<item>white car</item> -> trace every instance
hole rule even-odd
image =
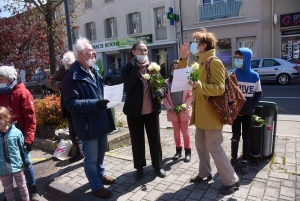
[[[294,63],[284,60],[280,58],[263,58],[259,59],[253,59],[251,62],[251,68],[259,74],[261,80],[272,80],[276,81],[280,84],[283,85],[289,83],[289,80],[298,78],[299,76],[298,66]]]

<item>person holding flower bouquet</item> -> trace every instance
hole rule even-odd
[[[181,157],[182,147],[180,132],[181,130],[183,137],[185,153],[185,157],[184,162],[190,162],[191,158],[190,135],[188,126],[189,122],[192,112],[191,101],[192,103],[192,94],[191,90],[188,90],[170,93],[171,88],[172,84],[174,70],[179,69],[179,60],[174,60],[171,65],[171,73],[169,78],[164,82],[169,86],[169,91],[167,95],[163,100],[163,102],[167,111],[167,119],[172,122],[174,134],[174,138],[176,146],[176,153],[172,159],[177,160]]]
[[[161,67],[155,63],[151,63],[147,55],[148,51],[147,45],[141,41],[137,41],[132,47],[130,52],[132,57],[131,61],[125,67],[122,72],[122,77],[124,84],[124,90],[126,93],[126,99],[124,104],[123,113],[127,116],[127,120],[131,138],[134,166],[137,170],[135,176],[136,180],[141,180],[143,177],[143,167],[146,166],[145,151],[145,140],[144,129],[146,130],[150,151],[152,161],[152,165],[158,177],[165,177],[166,173],[162,166],[162,152],[160,136],[159,115],[161,111],[161,100],[165,97],[168,92],[168,87],[165,83],[159,72]]]
[[[240,186],[239,179],[232,166],[222,146],[223,138],[222,131],[223,125],[221,122],[219,117],[213,108],[209,106],[207,99],[211,96],[219,96],[223,94],[225,90],[225,71],[222,62],[218,59],[212,59],[210,63],[211,79],[210,84],[207,78],[207,74],[205,65],[207,60],[210,56],[215,56],[215,52],[217,39],[213,33],[207,32],[204,28],[199,31],[195,32],[192,37],[197,41],[192,44],[192,50],[197,49],[192,53],[200,58],[198,62],[201,74],[199,79],[196,81],[187,81],[193,88],[192,92],[193,98],[193,107],[190,125],[196,125],[195,143],[200,162],[198,175],[190,180],[190,182],[197,183],[210,180],[212,179],[212,169],[210,163],[210,155],[212,156],[224,187],[222,188],[221,193],[226,195],[234,192],[236,188]],[[179,65],[182,69],[188,66],[188,59],[191,53],[188,48],[189,44],[185,44],[180,47],[179,52],[181,56]]]

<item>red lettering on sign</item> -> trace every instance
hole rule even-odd
[[[290,21],[292,17],[290,16],[284,16],[286,17],[282,18],[282,24],[286,25],[286,26],[290,24]]]

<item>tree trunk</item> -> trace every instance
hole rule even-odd
[[[47,26],[47,31],[48,49],[49,53],[50,67],[50,73],[52,76],[55,72],[57,68],[57,64],[55,52],[55,48],[54,44],[55,42],[54,37],[55,37],[54,33],[53,20],[53,13],[50,11],[48,11],[46,17],[45,15]],[[51,7],[50,5],[49,7]]]

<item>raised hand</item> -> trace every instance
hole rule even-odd
[[[188,43],[184,43],[184,44],[180,46],[179,51],[179,53],[182,59],[186,59],[190,56],[191,52],[190,50],[189,52],[189,45]]]

